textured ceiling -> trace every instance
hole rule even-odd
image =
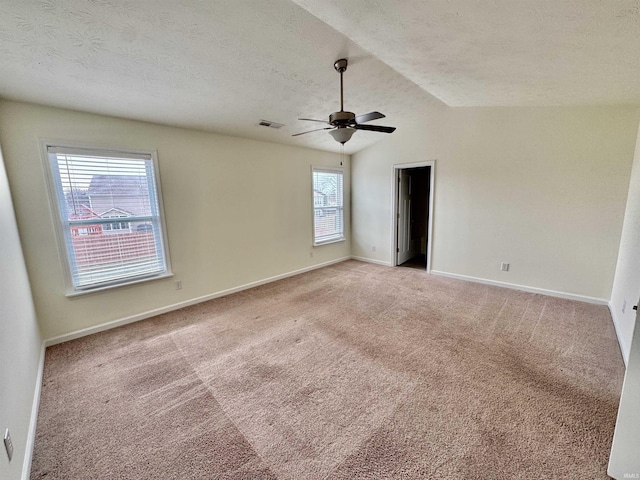
[[[3,0],[0,13],[0,97],[15,99],[98,113],[208,130],[226,134],[337,151],[340,146],[324,131],[296,137],[290,135],[322,126],[318,123],[297,121],[298,117],[328,119],[329,114],[339,109],[339,75],[333,68],[334,61],[344,55],[352,60],[345,76],[345,109],[361,114],[377,109],[389,117],[372,123],[401,127],[400,122],[416,103],[437,101],[389,67],[357,47],[344,36],[289,0],[248,0],[226,1],[191,0]],[[380,140],[386,134],[360,131],[346,144],[345,153],[351,153]],[[256,126],[260,119],[282,123],[286,126],[278,130]]]
[[[640,104],[640,0],[407,0],[399,1],[377,0],[293,0],[412,81],[450,106],[540,106]]]
[[[339,108],[339,77],[332,66],[337,57],[348,57],[351,63],[345,75],[345,108],[359,114],[378,109],[388,117],[375,123],[403,128],[424,105],[445,103],[451,105],[573,105],[640,104],[640,30],[638,1],[548,0],[439,1],[343,0],[129,0],[2,0],[0,8],[0,97],[218,132],[226,134],[335,151],[340,147],[325,131],[291,138],[291,134],[321,126],[296,120],[299,116],[323,119]],[[385,134],[359,131],[346,145],[345,153],[353,153],[383,138]],[[261,118],[285,124],[279,131],[255,125]]]

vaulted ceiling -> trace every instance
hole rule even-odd
[[[351,62],[345,76],[345,109],[360,114],[378,109],[388,117],[375,123],[403,128],[417,111],[431,104],[462,106],[640,105],[640,0],[486,0],[348,0],[3,0],[0,10],[0,97],[314,148],[337,151],[339,146],[325,131],[294,137],[290,135],[322,125],[297,120],[299,116],[323,119],[339,108],[339,79],[332,62],[344,56]],[[385,134],[359,131],[344,147],[349,154],[381,140]],[[285,124],[279,129],[256,126],[261,119]]]

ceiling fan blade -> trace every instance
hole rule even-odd
[[[367,122],[378,119],[385,118],[385,115],[379,112],[375,111],[369,113],[360,115],[355,117],[355,120],[356,124],[359,124]]]
[[[307,121],[311,121],[324,123],[329,124],[329,122],[325,120],[321,120],[305,118],[298,118],[298,120]]]
[[[323,130],[330,130],[334,128],[335,127],[324,127],[326,128],[321,128],[308,131],[295,134],[291,135],[293,136],[297,136],[313,132]]]
[[[396,129],[396,127],[392,127],[373,125],[367,125],[355,124],[354,128],[362,130],[375,131],[377,132],[390,133],[394,132]]]

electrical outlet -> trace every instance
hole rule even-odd
[[[376,246],[374,245],[371,247],[372,251],[372,252],[376,252]]]
[[[11,438],[9,429],[7,428],[4,435],[4,443],[6,451],[9,461],[9,463],[12,459],[14,449]]]
[[[182,288],[182,282],[181,280],[177,280],[176,282],[175,280],[175,284],[176,290],[181,290]]]
[[[505,272],[509,271],[509,263],[502,262],[501,265],[501,271],[505,271]]]
[[[313,258],[313,251],[310,251],[309,254],[309,258]]]
[[[624,314],[626,309],[627,302],[625,298],[623,301],[622,309],[622,313]]]

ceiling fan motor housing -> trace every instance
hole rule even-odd
[[[342,111],[338,111],[340,112],[335,112],[330,115],[329,119],[329,123],[334,126],[346,126],[355,124],[355,114],[352,112]]]

